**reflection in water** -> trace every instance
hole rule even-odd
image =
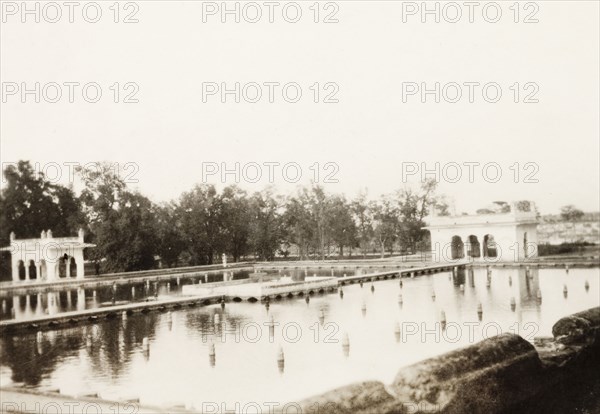
[[[396,321],[394,328],[394,333],[396,340],[396,342],[400,342],[401,336],[401,330],[400,326]]]
[[[280,346],[279,348],[277,358],[277,363],[278,369],[280,374],[283,374],[284,370],[284,355],[283,350]]]
[[[343,337],[342,344],[344,357],[348,358],[349,357],[350,345],[349,338],[347,333],[345,333]]]
[[[209,363],[212,368],[214,368],[216,364],[216,355],[214,343],[211,342],[209,345]]]
[[[465,278],[466,270],[464,267],[455,267],[453,271],[453,273],[454,285],[460,287],[460,286],[464,286],[465,282]]]
[[[174,277],[169,280],[165,280],[160,283],[147,281],[133,283],[121,286],[115,284],[95,289],[85,289],[81,287],[69,290],[61,290],[25,295],[18,295],[3,298],[0,316],[1,320],[10,319],[22,320],[45,315],[54,315],[61,312],[76,311],[132,302],[137,302],[155,299],[161,296],[175,296],[181,293],[182,285],[197,283],[201,280],[211,282],[227,280],[227,281],[248,278],[249,273],[245,271],[230,272],[222,274],[213,274],[191,278]]]
[[[180,403],[199,408],[203,401],[295,401],[354,381],[373,380],[391,382],[399,367],[458,348],[502,332],[515,332],[532,341],[535,336],[550,336],[553,324],[562,316],[600,305],[598,269],[553,270],[492,268],[490,273],[482,268],[404,279],[401,287],[397,280],[379,281],[374,292],[355,284],[344,286],[344,295],[314,295],[307,307],[304,297],[271,302],[269,308],[245,302],[184,309],[172,312],[128,315],[90,325],[44,332],[1,337],[1,383],[17,382],[40,388],[60,388],[61,392],[74,394],[96,392],[104,398],[139,397],[142,404]],[[74,307],[93,300],[89,292],[53,292],[7,299],[21,316],[45,309],[57,311],[70,303]],[[118,287],[117,301],[133,293],[130,288]],[[106,301],[106,292],[99,288],[96,302]],[[176,282],[170,282],[171,293],[179,288]],[[144,292],[144,286],[138,285],[135,293]],[[569,290],[566,298],[563,294],[565,284]],[[159,291],[168,289],[166,285],[159,285]],[[155,294],[152,284],[149,294]]]

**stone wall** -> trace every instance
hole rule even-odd
[[[352,384],[300,402],[301,413],[312,413],[501,413],[574,412],[578,404],[589,403],[600,409],[598,378],[600,370],[600,307],[562,318],[553,326],[553,338],[538,338],[535,346],[517,335],[505,334],[485,340],[471,346],[400,369],[392,384],[385,384],[375,381]],[[587,387],[591,387],[593,394],[588,394]]]
[[[561,221],[557,216],[543,216],[538,226],[538,242],[541,244],[545,243],[550,244],[555,244],[581,242],[587,242],[596,244],[600,243],[600,219],[597,213],[595,214],[586,214],[582,220],[577,222],[567,222]]]

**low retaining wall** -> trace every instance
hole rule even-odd
[[[204,306],[219,303],[221,299],[221,295],[206,295],[204,296],[183,296],[175,298],[152,301],[144,301],[128,303],[127,304],[95,308],[78,311],[63,312],[52,315],[46,315],[24,320],[16,320],[12,319],[0,321],[0,335],[12,334],[20,330],[32,330],[36,331],[50,329],[54,329],[64,326],[71,327],[80,323],[94,323],[101,318],[112,319],[118,317],[124,312],[129,315],[136,313],[145,313],[153,311],[161,311],[176,310],[185,306],[189,307]]]
[[[333,288],[337,289],[338,283],[338,278],[332,277],[319,277],[315,278],[307,278],[301,282],[292,282],[284,284],[276,283],[268,284],[261,286],[261,297],[266,296],[287,295],[285,294],[301,291],[312,291],[316,292],[320,290],[325,291]]]
[[[301,412],[313,412],[316,406],[319,413],[475,413],[556,412],[557,404],[578,404],[577,396],[572,400],[563,397],[581,387],[581,383],[597,385],[598,375],[600,371],[600,306],[560,319],[553,327],[553,337],[536,340],[536,347],[516,334],[505,334],[487,339],[471,346],[400,369],[392,384],[387,385],[376,381],[352,384],[300,402]],[[600,405],[600,394],[592,396],[594,404]],[[574,408],[568,406],[564,408],[570,411]],[[540,411],[540,405],[548,408]]]
[[[189,268],[177,268],[162,270],[155,270],[139,272],[132,272],[109,274],[81,279],[71,278],[63,278],[52,281],[38,281],[0,282],[0,297],[18,294],[27,294],[68,289],[74,289],[80,287],[89,289],[110,286],[114,283],[118,285],[127,285],[133,283],[142,283],[148,281],[156,282],[181,278],[200,278],[206,275],[211,275],[217,273],[240,271],[253,271],[253,267],[247,266],[243,264],[235,264],[235,266],[225,268],[212,265],[210,270],[205,268],[194,271],[185,270]]]

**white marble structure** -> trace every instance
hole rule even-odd
[[[442,216],[432,215],[425,218],[427,225],[424,229],[428,230],[431,236],[432,250],[435,260],[448,261],[465,258],[492,262],[501,261],[508,261],[517,262],[537,257],[537,227],[538,223],[534,206],[532,202],[520,202],[511,204],[509,212],[471,215],[449,216]]]
[[[71,278],[84,279],[84,261],[83,250],[88,247],[95,247],[95,245],[84,242],[84,231],[80,229],[77,237],[70,237],[54,238],[51,230],[42,231],[40,238],[30,239],[16,239],[14,232],[10,236],[11,245],[0,250],[11,252],[12,280],[15,281],[37,279],[51,281],[63,278]]]

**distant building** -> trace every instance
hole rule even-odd
[[[537,257],[537,245],[538,241],[537,230],[538,223],[535,208],[532,202],[511,203],[510,208],[503,209],[504,212],[483,214],[452,216],[443,216],[431,215],[425,219],[427,226],[423,228],[430,232],[434,259],[443,261],[467,258],[475,260],[500,261],[520,261]]]
[[[50,281],[62,278],[75,278],[82,279],[84,275],[84,262],[83,249],[90,247],[95,247],[95,244],[84,243],[84,231],[80,229],[77,237],[68,237],[54,238],[51,230],[41,232],[40,238],[24,239],[17,239],[13,231],[10,236],[11,245],[0,250],[10,252],[11,256],[12,276],[12,281],[40,279]]]

